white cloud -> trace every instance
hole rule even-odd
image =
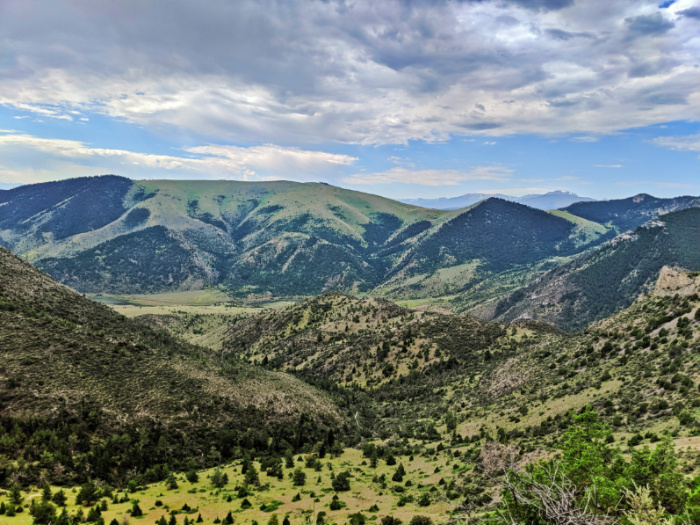
[[[575,136],[570,138],[571,141],[576,142],[587,142],[591,143],[600,141],[599,140],[599,138],[594,136],[586,135],[582,135],[584,136]]]
[[[478,166],[467,171],[457,170],[440,170],[436,169],[416,170],[400,167],[395,167],[383,172],[354,174],[340,179],[345,183],[349,184],[368,185],[399,183],[429,186],[456,185],[466,181],[475,180],[506,181],[510,179],[513,170],[509,168],[500,166]]]
[[[311,180],[315,177],[337,173],[338,169],[352,165],[357,159],[351,156],[279,146],[270,144],[246,148],[221,145],[212,145],[186,148],[187,156],[151,154],[118,149],[97,148],[79,141],[42,138],[26,134],[2,134],[0,138],[0,169],[6,172],[5,180],[21,182],[36,182],[45,180],[48,173],[54,178],[79,174],[113,172],[137,178],[157,176],[200,177],[214,178],[219,177],[238,179],[261,178],[283,178],[291,180]],[[23,171],[23,166],[30,166]]]
[[[595,164],[594,167],[599,168],[621,168],[624,166],[620,164]]]
[[[10,43],[0,64],[0,104],[47,118],[70,120],[88,111],[111,116],[163,133],[196,133],[224,143],[241,141],[306,144],[334,141],[362,144],[406,143],[411,140],[442,141],[454,134],[500,136],[514,133],[575,134],[574,140],[589,141],[599,134],[674,120],[700,120],[700,68],[695,67],[700,50],[697,20],[678,14],[690,5],[680,1],[659,13],[657,5],[629,0],[614,1],[404,2],[399,0],[342,2],[212,1],[205,2],[156,0],[114,4],[82,0],[48,3],[39,10],[23,0],[5,0],[0,25],[0,40]]]
[[[651,140],[652,143],[666,148],[678,151],[700,151],[700,134],[691,134],[693,135],[659,137]]]

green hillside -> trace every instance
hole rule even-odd
[[[341,426],[341,415],[329,397],[288,375],[253,368],[235,359],[223,359],[206,349],[189,345],[161,331],[154,331],[84,297],[56,282],[0,247],[0,486],[5,484],[14,471],[26,481],[42,478],[59,483],[84,480],[88,474],[114,482],[123,482],[128,472],[144,474],[155,480],[170,468],[181,467],[194,461],[203,466],[234,456],[236,448],[267,448],[269,436],[298,447]]]
[[[108,176],[26,186],[4,192],[0,198],[0,243],[38,265],[60,281],[80,291],[94,293],[148,293],[220,286],[237,296],[259,295],[289,296],[312,295],[334,289],[359,293],[374,290],[395,297],[418,297],[452,293],[478,285],[482,280],[505,273],[522,274],[527,267],[538,276],[540,264],[579,252],[605,239],[608,228],[566,215],[562,217],[498,199],[490,199],[464,210],[442,211],[420,208],[372,195],[321,184],[302,184],[289,182],[183,181],[135,181]],[[522,283],[517,280],[505,292]]]
[[[538,429],[558,412],[593,404],[613,423],[613,416],[622,413],[622,423],[615,425],[623,434],[653,428],[683,429],[673,417],[682,409],[698,415],[693,407],[700,371],[694,355],[700,343],[699,304],[697,283],[692,291],[679,295],[675,291],[650,297],[576,335],[568,335],[547,324],[530,321],[509,325],[427,309],[407,310],[385,300],[359,299],[337,293],[328,294],[276,311],[237,321],[223,338],[223,350],[269,368],[289,371],[326,388],[340,387],[365,396],[365,410],[358,412],[373,431],[415,438],[423,431],[417,421],[434,421],[434,414],[452,413],[465,424],[458,427],[470,435],[481,430],[497,433],[499,427],[516,437],[529,436],[538,443],[542,435]],[[681,370],[692,382],[659,390],[654,383]],[[665,407],[654,414],[641,412],[634,417],[636,405],[646,401],[648,407],[663,398]],[[618,409],[606,410],[610,399]],[[668,384],[684,379],[680,375]],[[518,415],[523,406],[529,410]]]
[[[696,355],[700,344],[700,284],[696,275],[668,271],[653,295],[577,334],[567,335],[548,325],[531,321],[505,325],[437,311],[404,309],[384,300],[360,299],[335,292],[277,311],[237,321],[223,340],[222,349],[268,368],[290,371],[323,388],[353,407],[356,422],[368,438],[422,444],[421,453],[434,458],[428,450],[446,449],[455,467],[441,472],[446,488],[433,492],[447,502],[454,499],[454,513],[469,507],[478,515],[496,507],[491,500],[499,496],[501,478],[487,475],[484,451],[504,446],[524,462],[555,457],[573,433],[593,430],[576,430],[578,422],[595,418],[606,436],[604,455],[622,451],[634,461],[650,461],[648,447],[669,447],[673,441],[688,451],[682,458],[684,472],[691,477],[673,474],[686,495],[677,500],[666,499],[667,510],[680,513],[698,468],[700,417],[697,389],[700,373]],[[655,476],[640,478],[620,459],[617,474],[608,471],[595,483],[603,483],[604,476],[619,476],[617,489]],[[418,500],[423,485],[417,491],[405,489]],[[584,416],[588,407],[599,416]],[[629,500],[613,511],[619,515]],[[415,508],[416,514],[436,510]],[[667,459],[674,469],[678,459]]]

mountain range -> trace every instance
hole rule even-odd
[[[546,211],[493,197],[459,210],[430,210],[372,195],[316,183],[205,181],[137,181],[115,176],[102,176],[23,186],[0,193],[0,243],[60,281],[83,293],[146,293],[218,287],[235,297],[284,297],[307,296],[334,290],[404,299],[449,296],[451,307],[459,311],[473,311],[490,319],[532,314],[524,307],[509,307],[525,292],[519,289],[539,278],[547,280],[589,260],[618,260],[601,255],[626,244],[612,239],[664,214],[698,206],[700,199],[690,196],[664,200],[642,194],[623,200],[579,202],[559,210]],[[616,311],[647,286],[662,265],[687,263],[689,269],[696,269],[693,254],[681,257],[676,250],[660,250],[651,270],[632,281],[622,300],[598,310],[588,308],[577,325],[552,315],[547,318],[571,329]],[[688,223],[691,230],[697,215],[687,212],[671,223]]]
[[[432,199],[402,199],[401,202],[426,208],[448,210],[452,210],[470,206],[480,201],[492,198],[498,198],[522,204],[539,209],[546,210],[562,208],[577,202],[584,202],[593,201],[594,199],[579,196],[571,192],[558,190],[541,194],[530,194],[518,197],[498,193],[494,194],[478,193],[470,193],[455,197],[447,197]]]

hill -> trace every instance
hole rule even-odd
[[[520,197],[515,197],[503,194],[470,193],[456,197],[431,199],[404,199],[403,202],[417,206],[434,209],[451,210],[467,207],[492,197],[503,199],[544,210],[556,209],[565,207],[577,202],[594,201],[591,198],[579,196],[571,192],[565,191],[553,191],[543,194],[530,194]]]
[[[607,488],[596,512],[620,517],[632,507],[626,491],[649,483],[653,502],[674,515],[699,511],[690,480],[698,473],[699,432],[697,386],[700,375],[696,361],[700,340],[700,282],[697,274],[665,268],[652,295],[575,335],[565,334],[548,324],[530,321],[507,324],[425,309],[408,310],[383,299],[360,299],[336,291],[257,316],[230,318],[228,330],[221,332],[221,318],[210,324],[212,339],[226,363],[237,356],[263,367],[262,375],[286,370],[327,391],[353,418],[341,433],[318,433],[313,415],[277,432],[260,428],[260,411],[208,444],[200,442],[203,430],[186,426],[185,439],[160,427],[138,426],[138,433],[113,435],[103,448],[93,446],[89,454],[74,454],[72,447],[85,447],[85,431],[72,424],[70,435],[57,437],[43,419],[22,424],[15,418],[0,419],[0,446],[16,455],[17,443],[25,444],[20,461],[0,463],[0,484],[20,479],[29,495],[24,515],[35,512],[43,496],[26,484],[41,474],[54,483],[63,481],[60,467],[46,468],[58,457],[61,467],[66,456],[77,456],[76,463],[93,474],[114,460],[124,467],[145,459],[157,465],[140,474],[107,478],[129,490],[117,491],[98,480],[96,496],[104,518],[141,520],[136,510],[149,521],[175,519],[208,523],[251,521],[329,522],[410,521],[417,525],[461,519],[490,519],[506,503],[511,474],[495,474],[510,457],[517,474],[528,464],[544,475],[539,459],[556,461],[577,489],[594,484]],[[174,310],[164,316],[149,315],[146,322],[181,331],[192,320],[190,312]],[[79,497],[69,497],[67,513],[85,516]],[[188,474],[171,476],[163,464],[179,467]],[[55,283],[36,294],[51,299]],[[0,502],[14,507],[14,494],[7,494]],[[217,465],[216,470],[193,471],[206,465]],[[83,426],[95,421],[87,410]],[[141,327],[142,333],[168,337]]]
[[[626,199],[576,203],[562,209],[572,214],[597,223],[613,227],[619,234],[631,230],[660,215],[700,205],[700,197],[684,196],[669,199],[657,198],[647,194],[640,194]]]
[[[58,482],[85,479],[86,473],[104,480],[123,481],[128,471],[142,472],[152,468],[161,473],[199,457],[203,466],[233,455],[236,447],[253,448],[268,445],[268,436],[284,436],[296,448],[308,439],[323,437],[328,429],[338,428],[342,420],[330,397],[285,374],[256,369],[235,359],[222,359],[204,348],[193,346],[119,315],[108,307],[90,301],[0,248],[0,453],[12,460],[25,459],[18,475],[34,481],[39,475]],[[10,474],[0,467],[0,478]],[[201,451],[211,451],[211,456],[202,456]]]
[[[142,294],[216,289],[234,298],[249,300],[311,296],[332,290],[404,300],[423,300],[443,296],[445,305],[458,311],[472,311],[488,318],[505,314],[505,302],[495,315],[496,303],[542,276],[594,248],[613,237],[617,232],[664,212],[698,205],[698,198],[657,199],[646,195],[617,201],[579,203],[562,210],[544,211],[494,197],[460,210],[428,210],[376,196],[317,183],[210,181],[135,181],[115,176],[104,176],[17,187],[0,194],[0,242],[60,281],[83,293]],[[570,329],[603,317],[629,304],[630,294],[640,291],[637,273],[628,277],[622,266],[615,278],[636,283],[619,298],[599,293],[595,302],[580,302],[575,326],[555,316],[547,317]],[[654,263],[656,269],[674,259]],[[644,283],[656,276],[644,273]]]
[[[584,243],[575,219],[549,214],[492,198],[466,210],[448,211],[426,210],[380,197],[326,185],[285,182],[252,183],[225,181],[133,181],[111,175],[18,187],[0,195],[0,242],[64,283],[82,292],[138,293],[222,286],[236,295],[310,295],[333,289],[363,293],[391,280],[390,289],[411,285],[443,268],[457,268],[451,273],[460,273],[462,264],[491,273],[579,251],[605,237],[605,228],[590,229]],[[462,279],[446,288],[462,287]],[[515,241],[516,250],[502,249]],[[435,249],[438,242],[450,248]]]
[[[223,350],[269,368],[290,371],[328,389],[346,388],[366,397],[355,397],[357,421],[376,434],[415,437],[428,435],[438,413],[449,427],[448,419],[455,417],[460,435],[470,437],[504,433],[523,446],[543,446],[542,437],[560,431],[552,418],[563,418],[566,411],[592,404],[623,436],[662,430],[689,432],[699,424],[693,406],[700,373],[693,357],[700,344],[700,290],[695,277],[682,273],[673,282],[682,282],[687,293],[659,292],[573,336],[544,323],[524,321],[509,325],[428,309],[408,310],[381,299],[358,299],[335,292],[234,324],[223,339]],[[675,418],[685,410],[692,415],[687,423]]]
[[[489,318],[510,321],[517,319],[535,319],[554,323],[568,330],[575,330],[583,328],[593,321],[604,318],[632,304],[640,294],[649,292],[656,280],[662,267],[666,265],[677,265],[693,271],[700,270],[700,208],[690,208],[684,210],[663,215],[628,233],[623,234],[590,252],[546,273],[530,284],[518,290],[489,309],[483,309],[480,313]]]

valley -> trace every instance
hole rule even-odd
[[[209,0],[0,0],[0,525],[700,525],[700,0],[625,1],[541,0],[342,0],[302,1]]]
[[[118,178],[81,179],[52,189],[25,188],[0,208],[1,239],[43,272],[0,247],[0,487],[0,514],[18,524],[42,523],[42,511],[58,523],[152,523],[366,523],[429,525],[455,520],[468,524],[523,510],[505,497],[509,490],[526,490],[527,464],[547,478],[547,461],[557,462],[575,483],[595,483],[619,499],[653,478],[642,476],[639,465],[664,464],[660,473],[674,494],[657,487],[654,497],[667,512],[688,517],[700,512],[694,481],[700,473],[700,400],[698,396],[700,332],[700,217],[696,197],[663,200],[645,196],[622,201],[587,202],[548,212],[493,198],[458,211],[428,210],[323,185],[313,185],[313,203],[304,185],[238,185],[235,197],[224,197],[224,183],[151,182],[126,185]],[[117,198],[105,207],[116,210],[110,222],[77,221],[68,232],[69,216],[86,213],[76,195],[106,184]],[[589,480],[574,459],[584,442],[596,449],[598,477]],[[608,498],[594,512],[611,512],[614,501]],[[293,205],[311,210],[301,223],[298,210],[285,211]],[[635,510],[629,504],[615,514],[623,519]],[[89,501],[75,501],[85,488],[93,493]]]

